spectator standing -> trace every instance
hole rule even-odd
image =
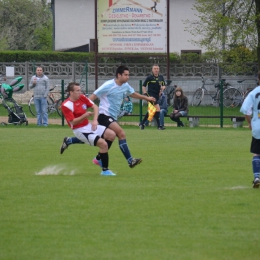
[[[178,87],[175,90],[174,98],[173,103],[173,110],[171,114],[170,115],[170,119],[173,121],[177,122],[177,126],[180,127],[184,127],[184,125],[182,121],[181,122],[180,117],[183,117],[188,115],[188,99],[184,94],[182,88]]]
[[[101,175],[110,176],[116,175],[108,168],[109,163],[108,152],[108,147],[111,145],[115,138],[115,134],[112,130],[108,129],[104,126],[98,125],[97,119],[98,115],[98,107],[94,103],[81,93],[81,89],[79,84],[75,82],[70,82],[67,88],[67,93],[69,93],[69,97],[62,103],[62,111],[65,118],[69,126],[73,131],[74,135],[82,142],[92,146],[96,146],[99,147],[100,166],[102,167]],[[93,116],[92,124],[89,121],[89,117]],[[89,112],[88,109],[91,108],[95,111],[93,112]]]
[[[260,88],[259,83],[258,84],[258,85],[255,89],[250,92],[244,101],[240,110],[245,116],[246,122],[247,120],[248,125],[252,132],[251,146],[250,151],[253,155],[252,162],[253,178],[254,176],[253,184],[253,188],[259,188],[260,184],[260,129],[260,117],[259,113],[260,109],[259,110],[260,98]],[[259,82],[260,78],[260,70],[258,73],[258,82]]]
[[[124,116],[125,115],[131,115],[133,110],[133,105],[129,96],[126,96],[124,99],[122,106],[121,112],[120,113],[118,117],[118,119]]]
[[[36,73],[31,79],[29,85],[30,89],[33,89],[34,101],[35,106],[37,115],[37,125],[40,126],[48,126],[48,122],[47,103],[47,97],[49,93],[50,84],[49,83],[49,78],[45,75],[43,73],[43,68],[41,67],[37,67],[36,69]]]
[[[156,121],[158,128],[158,130],[163,130],[160,126],[159,118],[160,114],[160,107],[158,103],[160,91],[165,89],[165,82],[163,76],[159,74],[160,68],[159,70],[159,65],[155,64],[152,67],[152,74],[147,77],[144,82],[142,88],[143,94],[149,97],[154,97],[156,101],[155,102],[154,106],[156,107],[156,112],[154,117]],[[143,130],[144,128],[149,115],[147,111],[145,116],[139,125],[140,129]]]

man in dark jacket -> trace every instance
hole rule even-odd
[[[160,128],[159,116],[160,114],[160,107],[158,103],[160,91],[165,89],[165,82],[163,76],[159,74],[159,66],[155,63],[152,67],[152,74],[147,77],[143,84],[142,88],[143,94],[149,97],[153,97],[157,100],[156,101],[154,105],[156,108],[155,118],[158,126],[158,130],[164,130]],[[145,122],[147,121],[148,117],[148,113],[147,113],[140,124],[139,125],[141,130],[145,129],[144,128]]]

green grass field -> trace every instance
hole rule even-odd
[[[260,211],[257,202],[260,190],[252,188],[251,154],[248,152],[252,134],[249,129],[177,128],[168,128],[164,131],[159,131],[154,128],[148,128],[143,131],[133,126],[124,127],[127,134],[127,140],[133,156],[143,158],[143,163],[130,170],[119,148],[116,140],[110,151],[110,168],[118,175],[114,177],[101,176],[99,167],[91,163],[98,149],[83,145],[70,146],[61,156],[58,152],[63,137],[73,135],[68,127],[51,125],[47,128],[40,128],[33,125],[23,126],[0,126],[1,138],[0,158],[1,162],[0,179],[0,259],[39,260],[82,259],[138,259],[142,260],[165,259],[217,259],[259,259],[259,252],[258,248],[260,240],[258,225]],[[36,175],[43,172],[47,175]]]

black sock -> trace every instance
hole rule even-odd
[[[144,118],[141,123],[143,126],[148,119],[148,115],[149,116],[148,112],[147,112]]]
[[[102,165],[102,169],[105,170],[103,169],[108,169],[108,164],[109,158],[108,157],[108,153],[99,153],[101,159]]]
[[[157,125],[157,127],[160,127],[159,116],[160,116],[160,112],[157,111],[155,114],[155,117],[154,115]]]

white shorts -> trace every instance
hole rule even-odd
[[[97,125],[97,129],[94,131],[91,129],[92,125],[90,122],[89,124],[83,127],[75,129],[73,129],[73,132],[76,137],[83,142],[92,146],[95,146],[98,139],[100,139],[97,137],[102,137],[106,129],[106,127],[99,125]]]

